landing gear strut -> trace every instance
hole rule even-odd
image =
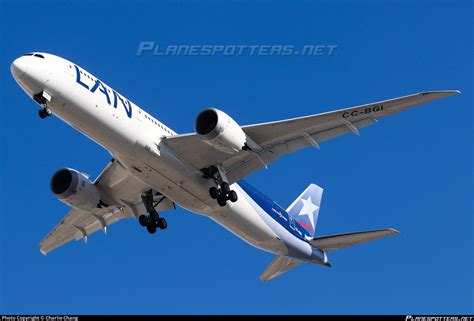
[[[210,188],[209,191],[211,198],[216,199],[218,204],[221,206],[225,206],[228,199],[232,202],[236,202],[238,198],[237,193],[233,190],[230,189],[227,178],[223,169],[219,167],[213,166],[208,167],[202,170],[204,178],[213,179],[216,185]]]
[[[138,219],[141,226],[146,227],[148,232],[152,234],[156,233],[157,228],[163,229],[167,229],[167,221],[162,216],[161,218],[155,208],[161,200],[157,202],[154,201],[152,190],[149,190],[142,194],[141,197],[144,205],[147,211],[148,215],[140,215]]]
[[[49,103],[50,103],[51,97],[47,92],[43,91],[34,95],[33,94],[33,98],[39,105],[40,103],[41,107],[38,113],[40,118],[43,119],[47,117],[52,115],[52,110]]]

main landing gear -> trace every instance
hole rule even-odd
[[[142,200],[145,207],[147,211],[148,215],[140,215],[138,219],[141,226],[146,227],[148,232],[152,234],[156,233],[157,228],[163,229],[167,229],[167,222],[165,218],[159,216],[159,215],[155,208],[161,201],[155,202],[154,200],[152,190],[149,190],[141,195]]]
[[[237,193],[233,190],[231,190],[226,176],[224,171],[220,168],[215,166],[211,166],[202,170],[204,178],[213,179],[216,185],[210,188],[209,191],[211,198],[216,199],[218,204],[222,207],[226,205],[227,200],[230,200],[232,202],[236,202],[238,199]]]
[[[43,119],[47,117],[52,115],[52,110],[49,103],[51,101],[51,97],[47,92],[43,91],[34,95],[33,94],[33,99],[39,104],[42,106],[38,112],[40,118]]]

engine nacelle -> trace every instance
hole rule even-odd
[[[195,126],[196,132],[204,142],[217,149],[227,153],[234,154],[246,148],[247,136],[238,124],[229,116],[225,113],[217,109],[212,108],[206,109],[199,113],[196,119]]]
[[[51,179],[50,184],[51,190],[56,197],[63,202],[75,208],[87,211],[97,207],[100,201],[100,194],[97,188],[84,174],[69,168],[63,168],[54,173]]]

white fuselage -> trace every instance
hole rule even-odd
[[[17,59],[12,66],[12,71],[17,82],[30,97],[37,93],[44,91],[51,96],[50,107],[55,115],[105,148],[136,178],[154,190],[160,192],[171,200],[190,211],[208,216],[222,225],[247,242],[261,249],[282,255],[290,256],[298,259],[317,263],[321,263],[321,253],[314,253],[315,249],[306,242],[291,235],[286,228],[270,217],[237,183],[232,185],[239,197],[236,203],[227,202],[226,207],[220,207],[209,195],[208,189],[213,185],[213,181],[202,177],[202,173],[180,159],[166,144],[166,136],[176,135],[175,132],[91,74],[69,61],[53,55],[40,53],[44,58],[31,55],[26,55]]]

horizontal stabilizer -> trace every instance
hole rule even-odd
[[[378,230],[358,232],[318,237],[309,240],[310,244],[315,247],[327,253],[347,247],[356,245],[362,243],[388,236],[399,234],[399,231],[392,229],[381,229],[383,230]]]
[[[260,281],[267,282],[276,277],[301,264],[301,262],[282,256],[277,256],[270,264],[264,272],[260,276]]]

